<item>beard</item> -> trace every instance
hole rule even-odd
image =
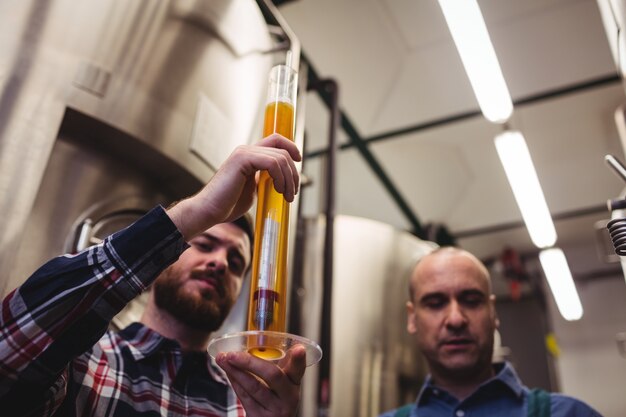
[[[155,280],[153,287],[155,304],[183,323],[194,329],[208,332],[212,332],[220,328],[234,304],[234,300],[227,288],[223,287],[218,291],[219,295],[197,291],[191,292],[185,288],[185,281],[181,278],[182,274],[177,272],[175,266],[170,266]]]

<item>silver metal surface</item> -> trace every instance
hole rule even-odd
[[[278,25],[286,39],[290,53],[287,57],[287,65],[297,71],[301,67],[300,63],[301,55],[301,45],[300,41],[288,23],[278,11],[272,0],[257,0],[257,3],[266,10],[271,17],[272,21]]]
[[[167,203],[172,198],[205,182],[234,147],[258,139],[268,71],[277,57],[262,53],[272,49],[270,34],[258,7],[253,0],[91,0],[78,2],[66,0],[7,0],[0,3],[0,213],[0,293],[5,293],[17,285],[42,261],[63,251],[63,243],[76,217],[98,202],[131,194],[149,195],[152,200]]]
[[[373,220],[346,216],[336,216],[334,228],[334,281],[332,305],[331,396],[330,416],[375,417],[381,412],[414,400],[427,369],[416,349],[416,343],[406,331],[406,302],[408,298],[408,276],[416,261],[437,246],[433,243],[423,241],[410,234]],[[322,291],[322,262],[324,227],[324,218],[306,220],[307,238],[303,269],[304,280],[298,305],[301,309],[303,336],[318,341],[320,325],[319,321]],[[316,367],[308,368],[305,378],[302,412],[305,417],[316,417]]]
[[[609,154],[605,156],[605,161],[607,164],[614,172],[620,179],[626,182],[626,168],[620,160],[614,156]]]

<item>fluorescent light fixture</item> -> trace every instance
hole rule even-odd
[[[559,311],[563,318],[569,321],[577,320],[581,318],[583,314],[583,309],[565,256],[562,250],[558,248],[543,249],[538,256]]]
[[[485,118],[492,122],[502,123],[508,120],[512,113],[513,107],[508,89],[502,73],[479,7],[475,0],[438,0],[452,36],[482,112]]]
[[[532,241],[538,248],[546,248],[552,246],[556,241],[556,232],[527,146],[522,134],[517,131],[506,131],[495,137],[495,145],[509,182]]]

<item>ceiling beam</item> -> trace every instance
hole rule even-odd
[[[425,237],[423,228],[415,213],[399,190],[370,150],[354,125],[341,108],[339,111],[341,126],[350,139],[350,145],[358,151],[375,175],[381,182],[402,213],[411,225],[412,233],[423,239]],[[320,81],[320,78],[308,59],[304,53],[302,55],[302,61],[307,63],[309,67],[308,76],[308,80],[309,84],[314,84]],[[330,108],[331,98],[329,94],[322,89],[317,91],[325,105]],[[319,156],[311,153],[307,153],[304,158],[309,158]],[[327,150],[323,152],[326,154]]]
[[[555,98],[621,82],[621,78],[616,74],[610,74],[605,76],[590,80],[547,91],[534,95],[522,98],[514,101],[514,106],[519,106],[536,103],[550,99]],[[386,140],[395,139],[405,135],[443,126],[477,117],[483,117],[481,110],[475,110],[428,121],[418,124],[377,134],[366,138],[361,138],[364,142],[368,143]],[[327,149],[322,149],[306,154],[309,158],[323,155],[327,153]],[[339,149],[342,150],[350,148],[355,145],[351,143],[340,145]]]

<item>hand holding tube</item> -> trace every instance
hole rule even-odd
[[[253,203],[256,190],[255,174],[259,171],[266,171],[273,181],[275,190],[283,195],[287,201],[292,201],[298,191],[299,183],[299,175],[294,162],[302,159],[296,144],[278,134],[272,134],[253,145],[238,146],[221,166],[205,187],[196,194],[175,204],[166,211],[186,240],[218,223],[231,221],[239,217],[249,210]]]
[[[217,356],[216,360],[218,364],[227,374],[232,386],[245,409],[248,417],[291,417],[297,409],[300,398],[300,385],[306,366],[306,352],[303,346],[297,345],[290,349],[279,363],[271,363],[244,352],[235,352],[223,353]]]

